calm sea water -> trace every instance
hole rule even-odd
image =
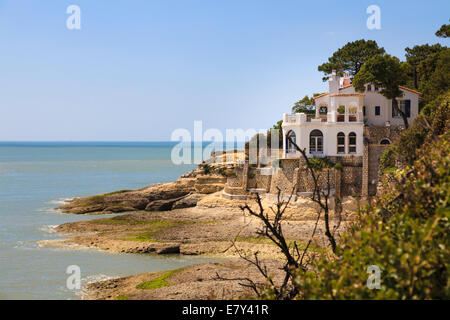
[[[178,268],[187,265],[207,261],[211,259],[189,257],[122,254],[110,254],[92,250],[76,250],[40,248],[35,241],[50,239],[56,239],[60,236],[52,232],[52,226],[68,222],[93,219],[97,217],[85,215],[71,215],[58,213],[53,208],[63,203],[64,199],[86,196],[119,190],[140,188],[154,183],[172,181],[195,166],[186,165],[178,166],[173,164],[170,159],[171,150],[174,144],[169,142],[129,143],[4,143],[0,143],[0,299],[80,299],[80,292],[66,289],[66,270],[69,265],[78,265],[81,269],[82,283],[97,280],[146,272]]]

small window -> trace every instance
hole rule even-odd
[[[370,85],[367,86],[367,91],[369,91],[370,92],[372,88],[372,86]]]
[[[381,111],[380,106],[375,106],[375,116],[380,116],[381,115]]]
[[[367,107],[363,106],[363,116],[366,116],[366,108]]]
[[[388,139],[384,139],[379,143],[382,145],[390,145],[391,144],[389,140]]]
[[[345,154],[345,134],[341,132],[337,134],[337,153],[340,154]]]
[[[349,153],[351,154],[355,154],[356,152],[356,134],[353,132],[352,131],[349,135]]]

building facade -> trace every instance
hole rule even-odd
[[[288,199],[293,193],[294,198],[308,196],[314,189],[313,179],[304,165],[305,160],[292,144],[290,139],[304,151],[308,157],[326,157],[334,163],[341,163],[340,169],[334,168],[325,169],[330,172],[320,177],[328,177],[330,181],[318,181],[322,188],[330,186],[333,195],[337,197],[359,195],[365,198],[376,195],[379,178],[379,161],[382,154],[391,143],[397,139],[404,123],[402,117],[392,108],[392,101],[385,98],[380,92],[380,88],[372,84],[366,85],[365,92],[361,93],[355,91],[348,73],[340,78],[334,71],[329,78],[329,92],[315,97],[315,114],[298,113],[293,115],[284,114],[282,127],[283,131],[283,152],[277,168],[251,165],[247,161],[236,169],[236,175],[228,177],[223,193],[224,197],[242,199],[255,192],[265,194],[276,199],[279,191]],[[403,97],[398,100],[399,106],[406,115],[411,124],[419,113],[419,103],[420,93],[402,86]]]
[[[316,157],[337,156],[341,157],[350,156],[363,156],[364,148],[364,127],[397,127],[403,125],[403,119],[392,106],[392,102],[379,93],[380,89],[376,85],[368,84],[364,93],[357,92],[351,84],[350,76],[346,74],[341,78],[334,71],[329,78],[329,92],[314,98],[316,110],[314,117],[301,113],[293,115],[283,114],[283,159],[300,158],[300,154],[289,141],[294,141],[301,149],[305,149],[309,157]],[[419,112],[419,103],[420,93],[413,90],[402,87],[403,97],[398,100],[399,106],[406,115],[410,123],[416,118]],[[379,144],[391,144],[389,137],[384,138]]]

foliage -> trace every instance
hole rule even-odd
[[[310,157],[309,162],[313,170],[318,171],[320,171],[324,169],[329,169],[335,167],[335,164],[332,162],[327,158],[311,158]]]
[[[423,98],[425,102],[431,101],[441,94],[445,93],[450,86],[450,48],[446,48],[440,52],[435,54],[431,56],[422,63],[420,67],[425,70],[426,66],[431,67],[429,72],[425,73],[422,83]]]
[[[328,58],[328,62],[324,63],[318,67],[318,70],[324,72],[326,76],[322,79],[325,81],[328,79],[328,75],[331,74],[332,70],[336,70],[340,75],[344,72],[349,72],[353,77],[357,74],[366,61],[367,61],[374,56],[386,53],[385,52],[384,48],[380,48],[376,42],[372,40],[365,40],[363,39],[347,43],[346,45],[334,52],[332,56]]]
[[[282,126],[283,120],[279,120],[274,126],[273,124],[272,130],[269,130],[268,129],[267,136],[267,144],[269,148],[272,148],[272,131],[273,130],[276,130],[278,133],[278,148],[281,149],[283,145],[283,137]]]
[[[204,174],[207,175],[211,174],[213,172],[213,168],[209,165],[208,164],[204,164],[202,167],[204,171]]]
[[[346,106],[342,105],[337,108],[337,112],[340,114],[345,114],[345,107]]]
[[[292,112],[295,113],[315,114],[315,106],[313,98],[309,98],[307,94],[305,97],[300,100],[296,102],[292,108]]]
[[[448,38],[450,35],[450,24],[443,24],[440,29],[435,33],[436,36],[444,38]]]
[[[357,110],[357,107],[353,106],[351,106],[348,108],[348,112],[351,114],[356,114]]]
[[[172,270],[168,272],[167,272],[160,276],[152,280],[143,282],[137,285],[135,289],[148,290],[152,290],[157,289],[162,287],[166,287],[170,285],[166,280],[170,277],[177,272],[181,270],[182,269],[178,269],[176,270]]]
[[[423,71],[424,67],[422,64],[428,58],[433,55],[440,52],[444,48],[439,44],[432,45],[427,44],[423,45],[417,45],[412,48],[407,47],[405,50],[406,61],[409,66],[411,66],[411,76],[412,82],[408,84],[418,90],[422,87],[421,83],[426,75],[422,74],[419,70]]]
[[[450,245],[450,211],[449,207],[450,193],[450,135],[448,133],[423,149],[420,157],[413,166],[397,171],[398,182],[386,189],[376,204],[361,212],[359,224],[354,226],[342,239],[343,244],[338,252],[339,257],[334,260],[322,259],[317,261],[312,271],[304,272],[299,269],[296,281],[305,299],[450,299],[449,272],[450,253],[448,249]],[[371,290],[365,285],[368,278],[367,267],[375,265],[381,268],[381,288]]]

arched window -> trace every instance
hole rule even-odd
[[[345,134],[343,132],[339,132],[337,135],[337,153],[340,154],[345,154]]]
[[[286,152],[289,153],[295,153],[296,151],[296,149],[293,143],[291,142],[297,143],[296,142],[296,136],[295,132],[291,130],[291,131],[288,132],[286,136]],[[292,142],[291,141],[292,139]]]
[[[322,154],[323,152],[323,135],[321,131],[319,130],[313,130],[310,134],[310,154]]]
[[[353,132],[351,132],[348,137],[349,143],[349,153],[352,154],[356,153],[356,134]]]
[[[390,145],[391,144],[389,140],[388,139],[384,139],[379,143],[382,145]]]

